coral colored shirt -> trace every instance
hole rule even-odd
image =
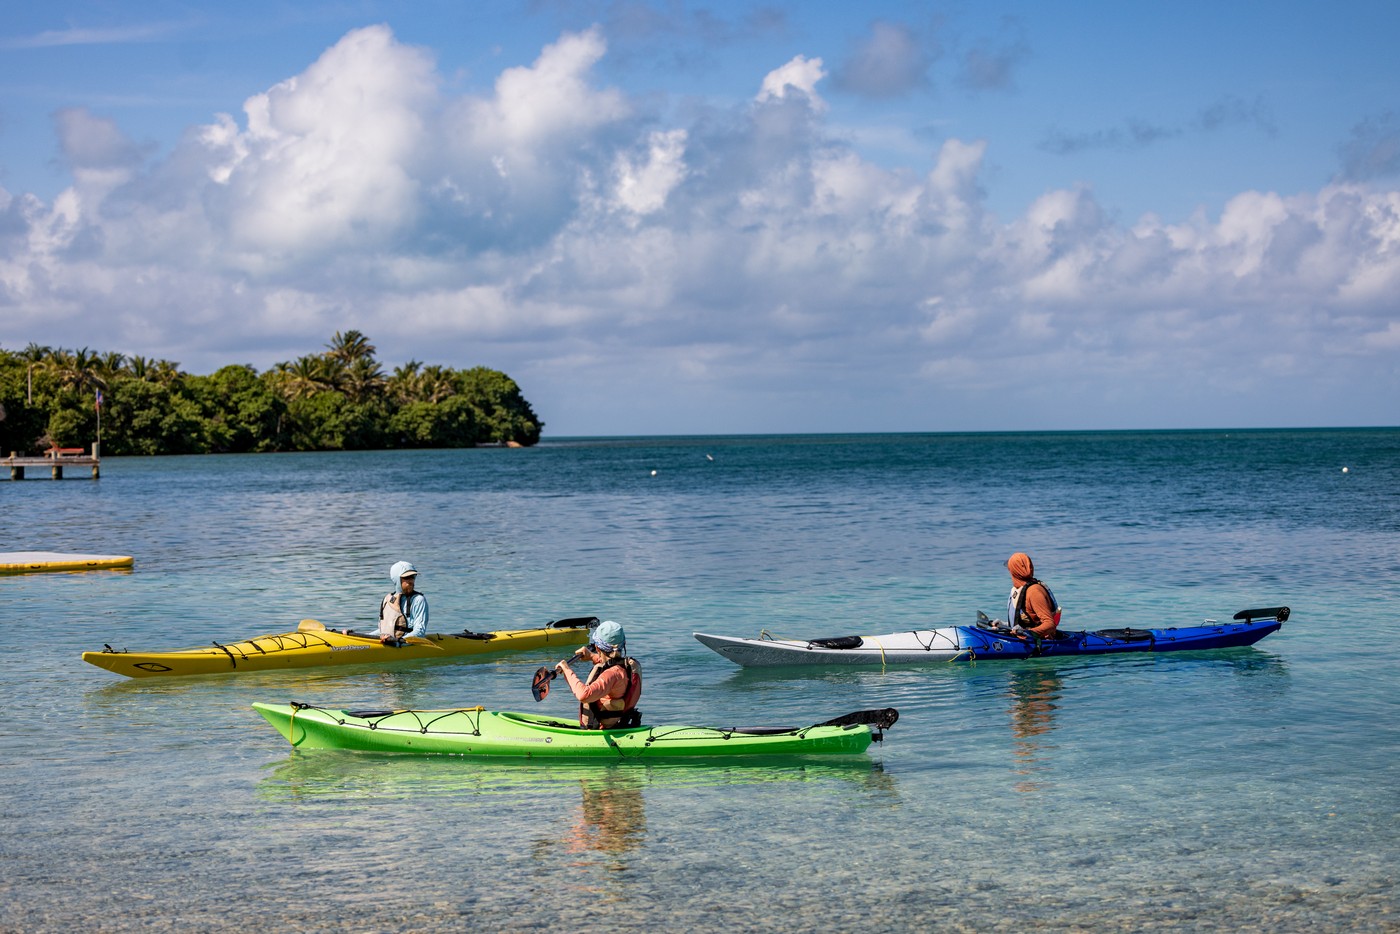
[[[564,665],[563,674],[576,699],[584,705],[604,699],[604,707],[608,707],[607,700],[620,703],[624,700],[628,682],[626,670],[620,666],[614,666],[605,670],[601,676],[596,676],[597,666],[590,674],[591,684],[580,680],[570,667]]]

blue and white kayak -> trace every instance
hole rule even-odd
[[[1288,606],[1242,610],[1228,623],[1207,619],[1201,625],[1165,628],[1121,628],[1092,631],[1060,631],[1055,639],[1041,639],[1007,630],[980,614],[978,624],[873,635],[846,636],[805,640],[777,639],[764,632],[757,640],[694,632],[696,640],[731,661],[745,667],[812,665],[909,665],[1003,659],[1218,649],[1252,645],[1280,628],[1290,615]]]

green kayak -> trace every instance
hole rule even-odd
[[[750,727],[646,726],[609,730],[588,730],[550,716],[472,708],[441,710],[340,710],[295,703],[285,705],[256,703],[252,706],[296,747],[348,749],[367,751],[447,754],[499,758],[637,758],[860,754],[899,718],[894,708],[856,712],[808,727]]]

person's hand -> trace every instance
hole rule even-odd
[[[558,661],[555,667],[556,674],[562,675],[567,667],[569,659]]]

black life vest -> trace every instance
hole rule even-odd
[[[1051,589],[1037,578],[1029,578],[1016,594],[1014,605],[1009,607],[1010,622],[1028,629],[1038,625],[1038,621],[1032,620],[1025,611],[1025,605],[1028,591],[1033,586],[1037,585],[1043,588],[1050,602],[1054,624],[1058,627],[1062,614],[1061,608]]]

